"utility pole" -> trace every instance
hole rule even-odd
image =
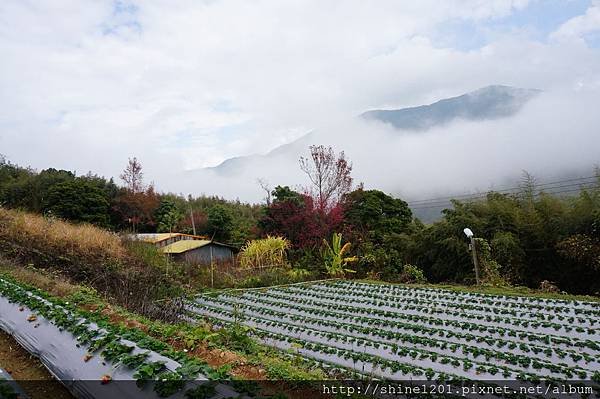
[[[214,288],[214,271],[213,256],[213,252],[212,241],[211,239],[210,248],[210,258],[211,276],[211,288]]]
[[[464,231],[465,235],[470,239],[470,248],[472,253],[472,257],[474,266],[476,280],[476,284],[479,285],[480,283],[480,275],[479,264],[477,255],[476,244],[473,232],[468,228],[465,228]]]
[[[196,235],[196,231],[194,218],[193,211],[191,204],[190,205],[190,213],[191,221],[193,229],[193,235]]]
[[[478,258],[476,248],[476,243],[474,237],[470,237],[471,243],[471,248],[474,266],[476,279],[476,284],[479,285],[480,283],[480,275]]]

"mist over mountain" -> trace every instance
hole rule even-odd
[[[540,93],[541,90],[516,88],[508,86],[492,85],[459,96],[441,100],[432,104],[393,110],[374,110],[366,112],[360,115],[366,119],[375,120],[387,123],[398,129],[415,130],[425,130],[435,126],[446,124],[456,119],[473,120],[481,120],[501,118],[513,115],[520,110],[522,106],[534,96]]]
[[[313,133],[308,133],[289,143],[279,146],[263,155],[253,154],[253,155],[230,158],[224,161],[220,164],[214,167],[207,167],[199,170],[210,171],[223,176],[234,176],[238,173],[242,172],[247,169],[255,167],[253,164],[260,164],[269,159],[273,160],[282,159],[286,159],[291,156],[300,156],[310,145],[314,144],[314,140],[318,137]]]
[[[598,136],[590,133],[590,127],[600,125],[600,115],[595,111],[600,95],[596,90],[559,90],[543,91],[502,86],[489,86],[470,93],[438,101],[432,104],[377,113],[369,112],[342,120],[326,121],[300,138],[265,153],[228,159],[216,167],[198,169],[174,175],[170,181],[174,187],[183,187],[194,194],[216,194],[228,198],[254,202],[263,200],[265,193],[257,182],[260,178],[271,186],[287,185],[298,190],[307,185],[307,177],[301,172],[298,162],[300,156],[308,156],[309,145],[320,144],[331,146],[338,152],[343,150],[352,163],[355,183],[364,183],[365,188],[378,189],[408,201],[421,200],[443,196],[485,192],[500,187],[513,187],[525,169],[541,180],[559,178],[565,176],[587,176],[600,160],[595,149],[600,147]],[[440,211],[433,209],[422,213],[432,214]]]
[[[365,120],[383,122],[403,131],[423,131],[438,126],[442,126],[458,119],[476,121],[509,117],[518,112],[526,102],[542,91],[534,89],[525,89],[499,85],[491,85],[459,96],[441,100],[432,104],[394,110],[379,110],[367,111],[359,116]],[[278,147],[263,155],[256,154],[231,158],[224,161],[216,167],[202,168],[224,176],[232,176],[248,168],[254,168],[253,163],[261,163],[268,159],[291,157],[295,160],[312,144],[317,144],[321,138],[319,132],[312,132],[306,134],[294,141]]]

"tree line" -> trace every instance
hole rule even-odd
[[[120,177],[120,185],[114,181],[91,173],[77,175],[73,172],[51,168],[38,171],[31,168],[15,165],[0,155],[0,205],[11,208],[20,209],[70,221],[89,223],[109,230],[142,233],[167,232],[174,231],[208,236],[217,240],[242,243],[256,235],[253,227],[260,212],[260,206],[247,204],[236,201],[230,201],[214,196],[185,197],[170,193],[160,193],[156,191],[153,184],[146,184],[144,180],[143,167],[137,158],[130,158]]]
[[[259,181],[266,194],[264,204],[251,205],[215,197],[183,197],[179,195],[157,193],[152,185],[144,184],[142,169],[137,158],[130,159],[121,177],[122,185],[92,174],[77,176],[67,171],[48,169],[38,172],[12,164],[2,158],[0,164],[0,201],[3,205],[51,215],[77,222],[89,222],[112,230],[145,232],[168,231],[196,232],[224,241],[241,245],[249,240],[269,235],[285,237],[289,242],[288,258],[294,268],[325,273],[328,264],[336,263],[338,272],[351,269],[354,276],[399,281],[409,280],[471,284],[475,279],[469,244],[462,230],[467,226],[475,232],[482,265],[494,284],[524,285],[535,288],[543,285],[574,293],[600,293],[600,185],[586,186],[577,194],[566,197],[545,193],[529,175],[521,191],[508,193],[491,192],[479,200],[452,201],[452,207],[444,210],[441,219],[427,226],[414,216],[406,202],[379,190],[366,190],[361,184],[355,185],[351,176],[352,165],[343,153],[324,146],[310,146],[310,157],[300,159],[299,166],[306,174],[308,184],[302,188],[279,185],[271,189],[264,180]]]

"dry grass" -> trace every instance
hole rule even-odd
[[[279,237],[267,236],[266,238],[253,240],[248,242],[243,246],[239,255],[239,259],[241,267],[246,268],[255,268],[269,266],[282,266],[286,264],[286,252],[290,247],[290,243],[285,237]]]
[[[94,254],[106,258],[116,258],[120,259],[126,256],[126,250],[119,236],[115,234],[87,224],[72,224],[62,221],[20,211],[10,210],[0,207],[0,234],[22,243],[40,244],[64,251],[68,254]]]
[[[165,318],[171,317],[180,306],[169,301],[155,302],[180,296],[183,292],[182,277],[174,273],[167,275],[168,261],[152,246],[140,247],[122,239],[114,233],[86,224],[74,224],[25,212],[0,208],[0,251],[4,257],[21,266],[32,265],[53,274],[57,273],[75,283],[92,287],[121,305],[131,310],[153,317]],[[36,278],[32,274],[27,278]]]
[[[45,270],[37,269],[30,267],[23,267],[10,260],[0,256],[0,273],[5,273],[10,276],[19,281],[38,288],[50,293],[55,296],[60,297],[66,297],[78,291],[79,287],[72,284],[62,275]]]

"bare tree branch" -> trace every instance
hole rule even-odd
[[[271,202],[272,191],[270,186],[267,180],[263,178],[259,178],[258,177],[257,182],[260,186],[266,193],[265,201],[266,201],[267,206],[270,206]]]
[[[124,182],[128,190],[133,193],[138,193],[144,191],[143,178],[142,166],[135,156],[134,158],[129,158],[127,167],[124,170],[120,177]]]
[[[310,191],[314,193],[319,208],[323,210],[330,206],[333,202],[337,202],[341,196],[351,190],[353,178],[350,176],[352,169],[352,164],[345,159],[345,155],[343,151],[337,156],[332,148],[321,145],[314,145],[310,147],[310,158],[299,157],[300,167],[302,171],[306,173],[313,187]]]

